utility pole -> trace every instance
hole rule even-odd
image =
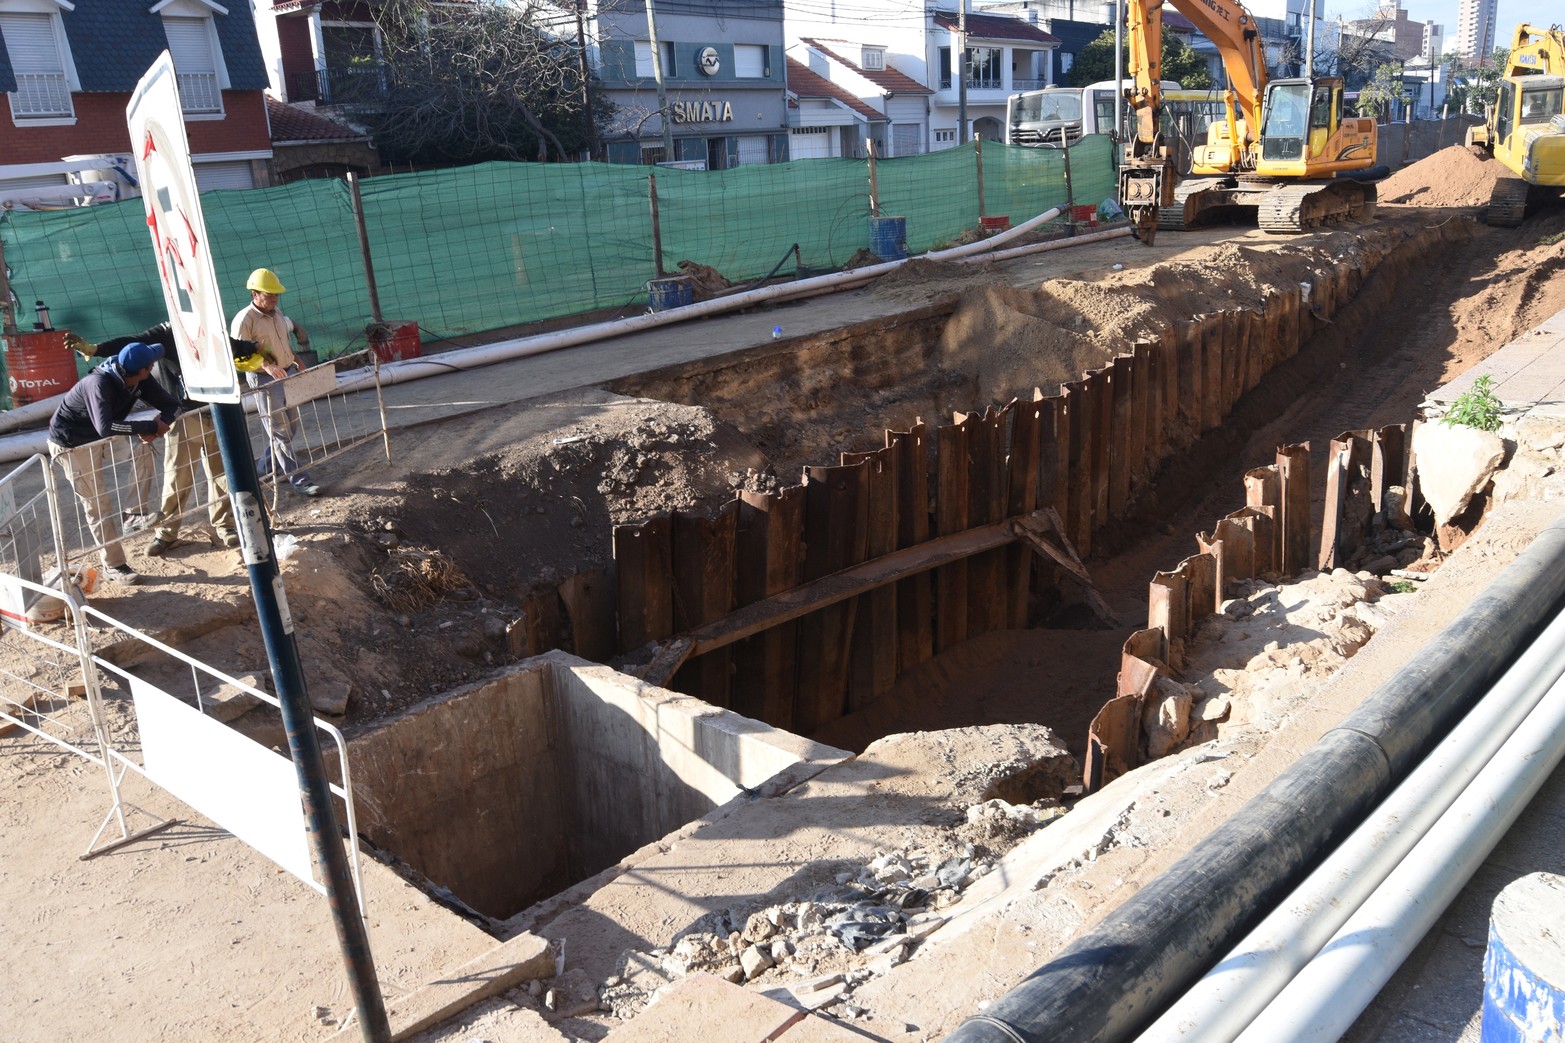
[[[1309,4],[1308,23],[1305,52],[1304,70],[1303,74],[1306,79],[1313,80],[1313,56],[1315,47],[1316,5],[1319,0],[1306,0]]]
[[[576,0],[575,11],[578,40],[578,51],[579,73],[581,79],[584,113],[589,145],[589,159],[600,159],[592,101],[590,70],[587,55],[584,22],[586,0]]]
[[[1124,26],[1124,0],[1115,0],[1114,23],[1115,40],[1114,47],[1115,100],[1114,131],[1116,144],[1124,142],[1125,138],[1124,127],[1124,44],[1123,40]]]
[[[12,306],[8,271],[4,256],[3,241],[0,241],[0,333],[9,336],[14,335],[17,331],[15,324],[15,317]]]
[[[658,101],[663,143],[664,162],[672,162],[677,158],[674,154],[671,120],[671,112],[669,108],[660,46],[656,29],[654,0],[645,0],[650,44]]]
[[[959,56],[957,66],[958,83],[959,123],[958,144],[965,144],[968,139],[967,95],[969,66],[966,28],[967,0],[959,0],[958,28],[957,37]]]

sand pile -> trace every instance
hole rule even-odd
[[[1386,203],[1449,207],[1480,206],[1488,204],[1494,181],[1505,169],[1493,159],[1481,159],[1464,146],[1452,145],[1400,170],[1378,185],[1379,202]]]

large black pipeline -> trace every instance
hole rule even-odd
[[[1565,591],[1565,521],[1552,523],[1397,675],[1378,687],[1359,707],[1237,813],[1104,920],[980,1014],[969,1017],[944,1043],[1121,1043],[1144,1029],[1291,891],[1398,784],[1459,721],[1557,610]]]

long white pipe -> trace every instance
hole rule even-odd
[[[1509,738],[1486,767],[1372,896],[1340,929],[1325,948],[1255,1020],[1239,1038],[1240,1043],[1334,1043],[1346,1032],[1454,899],[1565,756],[1565,679],[1560,679]]]
[[[1565,615],[1562,611],[1493,686],[1460,724],[1317,870],[1195,986],[1139,1037],[1135,1043],[1232,1043],[1385,880],[1487,764],[1565,670]]]
[[[761,288],[685,306],[614,321],[442,353],[434,357],[393,362],[380,367],[380,383],[385,386],[526,357],[757,304],[813,296],[866,283],[897,268],[911,258]],[[1125,227],[983,254],[1058,216],[1062,208],[1055,208],[988,239],[921,256],[930,260],[963,262],[1000,260],[1128,235]],[[46,450],[46,435],[36,430],[0,438],[0,462],[19,460]],[[0,414],[0,432],[11,430],[48,418],[63,396],[54,397]],[[368,369],[339,377],[338,393],[367,389],[374,385],[374,376]]]

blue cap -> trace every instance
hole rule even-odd
[[[117,356],[117,360],[124,371],[128,373],[133,373],[149,367],[164,356],[164,347],[160,344],[149,345],[139,342],[132,342],[121,349]]]

